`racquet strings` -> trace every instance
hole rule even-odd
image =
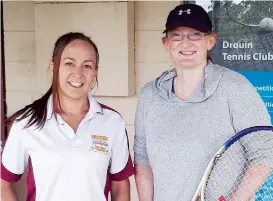
[[[224,197],[226,201],[229,201],[238,191],[239,186],[243,193],[250,192],[251,186],[255,181],[248,177],[244,177],[246,170],[250,170],[247,172],[255,175],[255,178],[259,180],[258,182],[262,184],[259,189],[249,199],[254,201],[273,201],[273,172],[268,177],[268,172],[263,168],[273,167],[273,135],[272,131],[258,131],[246,135],[233,143],[222,155],[215,163],[206,185],[205,196],[205,201],[218,201],[220,197]],[[242,182],[243,178],[245,182]]]

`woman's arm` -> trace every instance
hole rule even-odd
[[[13,184],[19,181],[24,173],[28,163],[29,156],[25,148],[24,143],[24,138],[25,130],[23,130],[20,122],[14,122],[10,129],[10,131],[2,152],[1,159],[1,200],[6,201],[16,201],[18,200],[15,193],[13,189]]]
[[[136,171],[135,175],[135,179],[139,200],[140,201],[152,201],[153,199],[154,188],[153,179],[153,173],[151,168],[150,165],[148,154],[146,148],[146,144],[145,121],[145,105],[142,99],[143,94],[145,94],[145,87],[140,94],[137,106],[135,119],[135,123],[134,150],[134,155],[135,171]]]
[[[130,183],[128,178],[121,181],[112,181],[111,184],[111,200],[114,201],[130,201]]]
[[[153,201],[153,174],[151,169],[150,166],[143,165],[139,164],[135,164],[136,173],[135,176],[136,184],[139,200],[140,201]]]
[[[226,84],[226,92],[228,95],[228,100],[229,108],[230,112],[231,122],[236,133],[246,128],[256,126],[262,126],[267,125],[271,126],[271,119],[264,102],[252,84],[243,76],[236,72],[229,73],[225,78]]]
[[[18,201],[17,197],[16,197],[15,193],[12,188],[12,183],[2,180],[1,181],[1,200],[4,201]]]
[[[241,183],[238,187],[236,191],[232,196],[232,198],[228,201],[250,201],[253,196],[261,187],[265,182],[266,181],[268,176],[270,175],[271,169],[263,165],[260,165],[256,164],[249,167],[248,168],[245,173],[243,179]]]
[[[271,120],[265,104],[256,90],[248,80],[244,77],[233,72],[233,75],[229,77],[228,98],[229,105],[231,118],[231,122],[236,133],[246,128],[256,126],[262,126],[271,125]],[[249,166],[244,175],[244,177],[241,183],[238,187],[231,201],[240,201],[249,200],[265,181],[268,176],[272,170],[273,164],[273,157],[268,150],[273,150],[273,138],[269,134],[268,138],[260,137],[259,142],[259,147],[254,143],[250,141],[248,143],[244,143],[243,145],[245,149],[248,160],[252,162],[253,165]],[[252,152],[258,148],[259,152]],[[247,182],[252,181],[251,185]]]

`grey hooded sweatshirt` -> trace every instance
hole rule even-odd
[[[154,201],[191,201],[203,174],[210,160],[223,143],[231,137],[237,132],[245,128],[258,125],[271,125],[271,120],[264,103],[255,89],[246,78],[236,72],[221,66],[210,63],[205,68],[205,77],[191,97],[184,101],[180,100],[173,92],[173,81],[176,74],[175,69],[170,70],[163,72],[161,76],[144,86],[140,93],[137,108],[135,122],[134,161],[138,164],[148,165],[152,168],[154,181]]]

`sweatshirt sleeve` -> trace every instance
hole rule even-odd
[[[229,99],[229,103],[230,109],[231,119],[234,129],[236,133],[246,128],[256,126],[271,126],[271,120],[265,104],[258,93],[249,81],[243,76],[239,74],[234,74],[229,81],[231,81],[228,95]],[[273,168],[273,155],[270,153],[273,153],[273,134],[268,135],[268,131],[261,131],[263,132],[253,136],[251,134],[244,137],[239,141],[243,144],[245,149],[246,155],[249,161],[253,164],[257,163],[260,164],[265,164],[269,167]]]
[[[235,73],[230,73],[229,83],[228,98],[229,105],[232,125],[233,125],[235,132],[239,132],[241,130],[249,127],[256,126],[271,125],[271,121],[270,116],[264,103],[260,96],[252,84],[242,75],[238,73],[234,72]]]
[[[143,93],[141,92],[139,97],[136,110],[135,121],[135,127],[134,146],[134,161],[136,164],[149,165],[149,161],[147,152],[146,147],[146,143],[145,124],[144,126],[145,119],[144,121],[145,115],[144,106],[144,102],[142,99],[142,97]]]

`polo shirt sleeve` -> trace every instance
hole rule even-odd
[[[11,127],[9,134],[7,139],[2,153],[1,168],[1,179],[6,181],[9,182],[16,182],[20,180],[27,166],[29,157],[24,145],[23,135],[25,131],[24,131],[22,127],[21,122],[17,122],[15,121]]]
[[[126,179],[132,175],[134,174],[134,169],[133,165],[129,151],[129,144],[126,130],[124,121],[122,121],[117,131],[117,133],[112,146],[112,150],[110,168],[110,172],[111,180],[120,181]]]

